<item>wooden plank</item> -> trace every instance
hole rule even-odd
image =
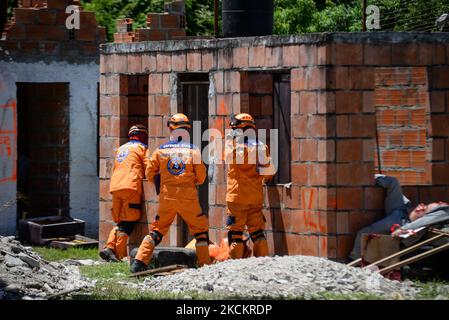
[[[155,277],[166,276],[175,274],[172,272],[160,272],[162,273],[157,273],[153,275]]]
[[[420,247],[426,244],[434,241],[445,236],[446,235],[438,235],[422,242],[405,249],[375,262],[367,266],[364,268],[368,268],[372,266],[377,265],[384,262],[394,258],[399,257],[406,254],[414,251]]]
[[[75,236],[64,238],[56,238],[48,244],[51,247],[62,249],[65,249],[73,247],[85,247],[85,248],[97,246],[99,242],[97,240],[93,239],[80,235],[75,235]],[[50,240],[52,239],[48,239],[46,240]]]
[[[362,262],[362,258],[359,258],[353,261],[346,265],[349,266],[355,266]]]
[[[182,269],[177,269],[165,272],[157,273],[153,275],[154,277],[161,276],[174,275],[174,274],[182,272],[186,270],[185,268],[180,268]]]
[[[438,229],[432,228],[428,231],[438,234],[440,234],[449,236],[449,232],[446,232]]]
[[[415,262],[420,260],[424,258],[445,250],[449,249],[449,243],[443,245],[427,251],[425,252],[395,264],[387,267],[383,269],[379,270],[379,273],[383,274],[407,264]]]
[[[171,266],[166,266],[158,268],[156,268],[140,272],[129,275],[129,277],[135,277],[151,275],[164,272],[171,271],[179,269],[184,269],[188,267],[185,265],[169,265]]]

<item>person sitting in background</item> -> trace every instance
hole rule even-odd
[[[385,209],[386,217],[358,231],[355,241],[353,249],[350,254],[349,259],[355,260],[361,257],[361,238],[362,234],[387,234],[392,233],[393,236],[398,236],[411,230],[415,230],[421,227],[435,225],[449,220],[449,204],[442,201],[429,203],[429,204],[420,203],[415,207],[412,206],[411,201],[404,196],[400,184],[396,178],[376,173],[375,177],[376,185],[383,187],[386,191],[385,204]]]
[[[392,232],[392,237],[397,237],[402,234],[406,234],[423,227],[434,226],[439,224],[443,225],[449,221],[449,204],[442,201],[433,202],[426,205],[421,203],[409,214],[410,222],[404,225],[400,226],[394,226]]]

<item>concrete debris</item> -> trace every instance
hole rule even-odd
[[[82,288],[83,287],[92,287],[94,284],[86,280],[79,274],[78,267],[55,262],[47,262],[29,248],[23,246],[13,237],[4,237],[0,236],[0,299],[16,300],[17,299],[36,300],[45,299],[50,296],[66,290]]]
[[[82,266],[88,266],[101,265],[106,263],[108,262],[102,261],[97,261],[90,259],[81,259],[77,260],[73,259],[68,259],[63,262],[65,265]]]
[[[330,292],[334,294],[350,294],[359,293],[379,295],[390,299],[409,299],[414,297],[420,290],[409,281],[392,281],[371,270],[349,267],[345,265],[322,258],[310,256],[276,256],[235,260],[230,260],[196,269],[189,269],[177,274],[159,278],[147,278],[143,282],[129,285],[143,290],[160,291],[186,294],[190,292],[207,293],[213,293],[222,298],[240,297],[257,299],[266,298],[303,298],[307,299],[320,298],[324,292]]]

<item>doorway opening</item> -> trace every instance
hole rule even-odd
[[[208,101],[209,79],[209,73],[186,73],[184,74],[179,74],[180,100],[179,111],[187,115],[192,124],[195,121],[201,121],[201,136],[209,127],[209,114]],[[209,184],[207,179],[199,188],[198,194],[201,207],[204,214],[208,215],[209,207],[208,195],[209,191]],[[187,224],[183,221],[181,224],[181,245],[185,246],[194,238],[189,234]],[[196,146],[202,150],[207,146],[208,142],[202,140],[201,145]],[[193,143],[193,138],[194,134],[193,127],[190,131],[191,143]]]
[[[69,163],[70,159],[69,146],[69,83],[17,83],[18,140],[17,145],[18,154],[17,159],[17,192],[18,196],[17,209],[17,219],[57,215],[64,216],[69,216]]]
[[[120,93],[126,97],[126,102],[127,112],[121,111],[122,114],[127,116],[122,116],[120,120],[120,126],[121,130],[120,135],[120,144],[125,144],[128,140],[128,131],[131,126],[138,124],[142,124],[148,127],[148,119],[149,115],[148,108],[148,75],[120,75],[126,79],[124,81],[127,85],[127,91]]]

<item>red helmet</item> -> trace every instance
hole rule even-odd
[[[181,128],[191,128],[190,122],[187,116],[181,113],[177,113],[177,114],[172,115],[168,121],[167,124],[168,127],[173,130]]]
[[[254,128],[252,129],[256,129],[256,125],[254,120],[252,116],[246,113],[241,113],[231,117],[231,120],[230,125],[232,129],[236,129],[248,127],[248,126]]]

